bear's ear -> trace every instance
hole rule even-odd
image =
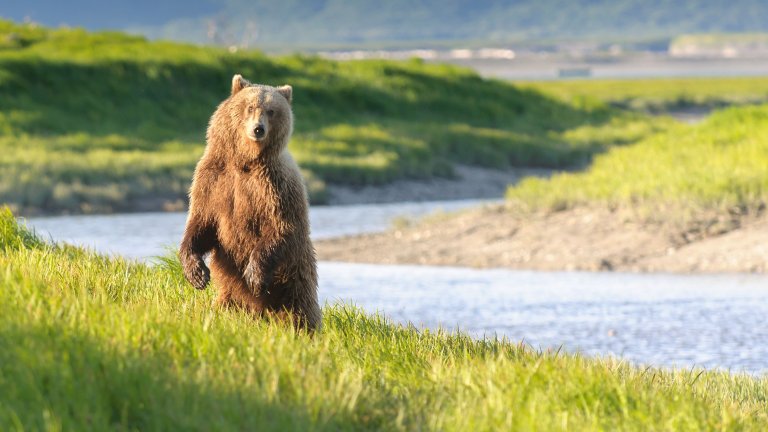
[[[278,92],[279,93],[286,98],[286,99],[289,103],[289,105],[292,101],[292,87],[289,85],[284,85],[276,88]]]
[[[250,85],[251,83],[244,79],[241,74],[237,74],[233,76],[232,80],[231,95],[234,95],[244,88]]]

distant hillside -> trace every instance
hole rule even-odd
[[[130,29],[153,37],[227,45],[264,46],[275,45],[473,40],[499,41],[548,38],[628,38],[669,37],[683,33],[736,32],[768,32],[768,2],[761,0],[531,0],[506,1],[498,0],[392,0],[385,2],[369,0],[348,1],[338,0],[202,0],[156,2],[116,0],[106,5],[92,0],[72,0],[65,4],[49,0],[29,0],[0,7],[0,15],[19,20],[28,17],[47,25],[69,24],[97,28]]]
[[[147,41],[143,37],[111,32],[87,32],[81,29],[51,29],[0,20],[0,202],[24,212],[101,212],[182,207],[195,164],[202,153],[206,123],[218,103],[227,96],[233,73],[241,73],[254,81],[275,85],[288,83],[294,86],[295,129],[290,149],[304,171],[315,203],[323,200],[326,182],[351,185],[381,184],[404,178],[429,178],[452,175],[454,163],[492,167],[527,166],[556,168],[583,166],[592,156],[615,144],[636,140],[656,127],[642,117],[612,109],[599,101],[581,97],[562,100],[504,82],[483,79],[471,70],[416,61],[398,62],[384,61],[338,62],[307,56],[268,57],[260,52]]]

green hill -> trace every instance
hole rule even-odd
[[[288,83],[294,85],[296,126],[291,149],[305,172],[316,203],[323,200],[324,182],[373,185],[404,177],[450,176],[454,162],[499,167],[518,165],[558,168],[581,165],[611,144],[633,141],[653,129],[644,118],[609,108],[602,102],[586,97],[557,98],[499,81],[483,79],[470,70],[450,66],[388,61],[335,62],[313,57],[294,56],[273,58],[256,52],[238,52],[164,42],[147,42],[144,38],[115,33],[91,33],[76,29],[50,29],[0,20],[0,200],[22,211],[109,211],[159,207],[158,202],[178,202],[184,199],[195,163],[202,153],[206,123],[218,103],[227,96],[231,76],[237,72],[255,81],[274,85]]]

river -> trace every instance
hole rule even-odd
[[[768,328],[764,324],[768,311],[768,277],[755,275],[692,275],[562,272],[538,272],[418,266],[393,266],[319,262],[320,296],[323,302],[342,302],[355,304],[370,312],[381,312],[395,321],[433,328],[460,329],[478,337],[498,335],[516,342],[523,341],[536,349],[562,349],[592,355],[610,355],[625,358],[637,364],[665,367],[704,367],[751,373],[768,372]],[[29,219],[28,223],[43,237],[85,246],[104,253],[117,254],[141,260],[151,260],[179,242],[185,221],[184,213],[146,213],[99,216],[67,216]],[[477,205],[482,201],[449,201],[422,203],[313,207],[310,214],[314,239],[386,229],[396,217],[418,217],[438,210],[449,211]]]

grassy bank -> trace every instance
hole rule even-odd
[[[616,206],[631,206],[655,210],[667,208],[689,212],[708,210],[742,213],[752,211],[761,212],[768,200],[768,105],[730,108],[716,113],[699,125],[680,125],[626,147],[613,149],[595,158],[593,164],[584,172],[557,175],[547,180],[529,179],[508,190],[508,198],[529,206],[557,209],[589,204]]]
[[[212,291],[196,292],[184,282],[175,258],[153,267],[98,256],[73,247],[45,245],[19,225],[7,209],[0,214],[0,430],[44,429],[55,430],[109,429],[278,430],[506,430],[661,429],[684,430],[761,430],[768,426],[765,404],[768,382],[764,379],[718,372],[644,369],[613,360],[558,353],[541,353],[501,340],[477,341],[461,335],[418,331],[346,306],[325,306],[323,331],[311,338],[276,323],[256,322],[240,312],[214,308]]]
[[[493,167],[518,165],[560,168],[582,164],[612,144],[631,142],[655,129],[644,118],[610,109],[602,102],[585,97],[565,101],[503,82],[482,79],[469,69],[412,62],[365,61],[335,62],[312,57],[294,56],[274,58],[255,52],[230,52],[224,49],[158,42],[116,33],[89,33],[75,29],[49,29],[0,21],[0,150],[3,154],[0,173],[0,201],[23,211],[107,211],[136,209],[149,199],[182,200],[196,161],[202,153],[206,123],[218,103],[228,95],[229,82],[235,71],[259,83],[294,85],[296,130],[291,149],[308,177],[315,201],[321,201],[325,183],[376,184],[404,177],[451,176],[454,161]]]
[[[545,94],[564,100],[583,98],[594,98],[613,106],[634,110],[654,113],[695,108],[713,109],[733,105],[759,104],[768,102],[768,77],[735,77],[693,78],[684,78],[627,79],[575,80],[521,83],[521,87],[543,92]]]

